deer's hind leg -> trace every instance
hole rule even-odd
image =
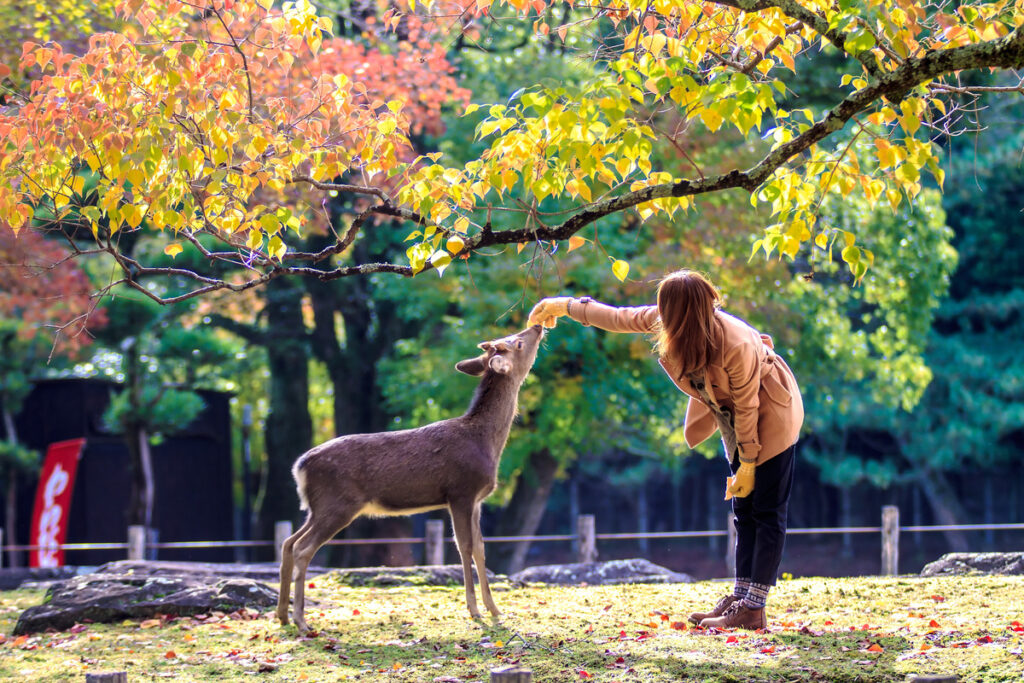
[[[304,618],[304,596],[306,571],[316,552],[328,541],[353,521],[359,512],[361,506],[351,505],[337,505],[333,509],[316,512],[311,510],[310,521],[307,529],[296,541],[293,548],[295,569],[295,595],[292,613],[294,622],[302,633],[310,630]]]
[[[473,530],[473,511],[475,503],[471,501],[450,501],[449,510],[452,520],[455,538],[462,562],[467,608],[473,618],[481,618],[477,605],[474,587],[472,570],[474,537]]]
[[[473,535],[472,550],[478,577],[482,599],[489,612],[497,617],[500,613],[492,598],[485,563],[484,545],[480,525],[481,505],[479,501],[474,508],[472,518],[472,531]]]
[[[312,514],[310,513],[300,529],[286,539],[282,546],[282,555],[280,569],[280,576],[279,599],[276,614],[282,625],[288,625],[288,611],[290,591],[293,575],[294,560],[293,549],[297,540],[309,530],[311,526]]]

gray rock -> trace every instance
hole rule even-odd
[[[926,565],[921,571],[920,576],[939,576],[977,574],[1024,575],[1024,552],[1005,552],[1001,553],[991,552],[989,553],[949,553],[944,555],[939,559]]]
[[[51,629],[63,630],[82,622],[112,622],[135,618],[146,618],[158,615],[187,616],[213,611],[231,612],[244,608],[263,609],[277,604],[277,592],[249,578],[224,578],[214,574],[170,575],[155,575],[140,571],[119,571],[114,567],[92,574],[74,577],[54,584],[47,592],[43,604],[29,608],[20,615],[13,632],[18,635]]]
[[[354,587],[363,586],[437,586],[462,585],[463,579],[462,565],[429,565],[410,567],[377,567],[342,569],[331,570],[328,575],[343,584]],[[500,578],[488,570],[487,574],[489,582],[494,582]]]
[[[592,585],[606,585],[640,583],[691,583],[694,579],[685,573],[674,572],[643,559],[629,559],[604,562],[536,566],[527,568],[509,577],[511,582],[571,585],[587,584]]]

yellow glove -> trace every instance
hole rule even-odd
[[[751,462],[742,462],[734,476],[727,478],[727,484],[725,496],[725,500],[729,500],[734,497],[746,497],[753,491],[754,487],[756,465]]]
[[[545,328],[552,328],[556,325],[557,318],[562,316],[567,315],[569,303],[573,300],[571,297],[549,297],[538,302],[530,312],[528,320],[528,325],[542,324]]]

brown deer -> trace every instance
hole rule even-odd
[[[307,567],[319,548],[359,516],[407,515],[446,507],[449,511],[463,568],[467,607],[473,618],[480,618],[473,585],[472,564],[475,560],[483,601],[492,615],[500,614],[491,596],[485,567],[484,548],[480,528],[481,503],[496,487],[498,464],[517,411],[518,393],[535,360],[544,329],[538,324],[508,337],[479,344],[485,353],[455,364],[459,372],[482,377],[468,410],[461,416],[407,430],[337,437],[309,450],[292,466],[302,509],[309,511],[303,526],[283,543],[277,615],[283,626],[288,623],[289,594],[294,572],[295,594],[292,616],[301,632],[310,630],[304,618],[304,589]]]

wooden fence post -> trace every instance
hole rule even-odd
[[[282,558],[282,550],[284,542],[293,534],[293,525],[291,521],[277,521],[274,526],[274,535],[275,557],[276,562],[280,563]]]
[[[579,542],[578,562],[583,563],[591,563],[596,561],[598,555],[596,547],[596,524],[594,515],[579,515],[577,518],[577,535]]]
[[[736,539],[736,535],[735,518],[732,512],[727,515],[726,526],[727,535],[725,553],[725,560],[728,577],[734,577],[736,569],[735,557]]]
[[[128,527],[128,545],[127,554],[129,560],[144,560],[146,557],[146,550],[147,532],[146,527],[139,525],[132,525]]]
[[[87,683],[128,683],[127,672],[113,672],[109,673],[87,673],[85,679]]]
[[[444,521],[440,520],[427,520],[425,524],[425,565],[444,565]]]
[[[896,576],[900,573],[898,567],[899,555],[899,507],[891,505],[882,507],[882,550],[881,561],[882,575],[889,576]]]
[[[530,669],[517,666],[511,666],[498,669],[492,669],[490,673],[490,683],[533,683],[532,672]]]

